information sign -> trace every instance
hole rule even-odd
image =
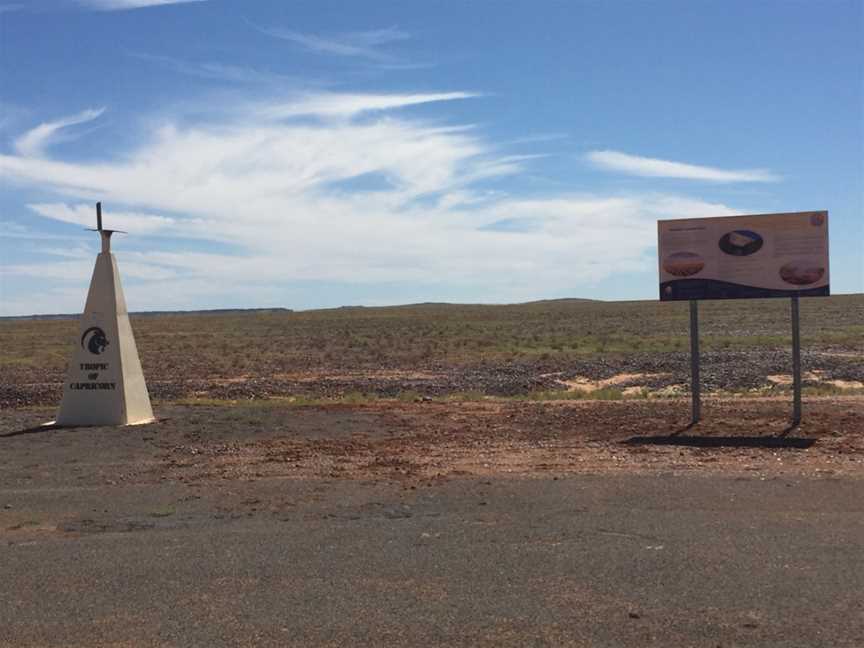
[[[805,296],[826,296],[830,294],[828,251],[828,211],[804,212],[658,221],[658,237],[660,292],[660,301]]]

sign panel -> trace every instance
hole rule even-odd
[[[723,299],[829,295],[828,230],[828,211],[804,212],[658,221],[658,236],[660,300]]]

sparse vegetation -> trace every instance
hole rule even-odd
[[[528,394],[528,399],[541,401],[554,400],[623,400],[625,396],[622,390],[613,388],[602,388],[589,391],[575,390],[563,391],[559,390],[537,391]]]
[[[292,397],[296,404],[314,403],[318,399],[363,402],[375,396],[409,401],[423,396],[475,400],[488,395],[509,396],[548,392],[550,398],[577,398],[556,381],[578,374],[594,380],[627,371],[654,375],[652,384],[615,384],[615,389],[644,386],[656,389],[688,381],[688,309],[686,303],[562,300],[505,306],[425,304],[382,308],[348,308],[300,312],[270,312],[133,316],[133,327],[147,380],[154,398],[173,401],[197,396],[230,399]],[[705,355],[705,389],[758,389],[770,373],[787,373],[790,328],[788,299],[703,302],[700,306],[701,345]],[[0,369],[5,377],[0,388],[0,407],[55,402],[79,324],[73,319],[59,320],[0,320]],[[864,294],[801,300],[802,340],[807,368],[835,373],[828,377],[858,382],[864,375]],[[412,371],[429,375],[412,378]]]
[[[856,387],[846,387],[842,388],[835,385],[827,384],[819,384],[802,387],[802,394],[806,396],[857,396],[864,395],[864,388]],[[788,389],[784,391],[790,391]]]

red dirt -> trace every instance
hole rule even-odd
[[[169,445],[163,476],[190,481],[255,477],[378,479],[417,482],[463,475],[535,476],[575,473],[720,473],[770,476],[791,474],[864,476],[864,398],[818,398],[807,402],[805,422],[798,429],[787,432],[789,403],[782,399],[709,399],[704,405],[704,421],[688,431],[688,400],[603,402],[597,401],[566,402],[376,403],[367,405],[300,408],[261,407],[256,414],[244,413],[243,419],[260,433],[227,434],[225,441],[210,441],[208,432],[225,426],[216,408],[206,408],[204,429],[190,441]],[[795,446],[813,441],[808,449]],[[303,433],[308,424],[314,433]],[[631,439],[648,443],[626,443]]]

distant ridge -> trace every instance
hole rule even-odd
[[[556,299],[546,299],[527,302],[518,305],[548,304],[563,303],[577,303],[587,302],[591,303],[604,302],[604,300],[585,298],[560,298]]]
[[[310,312],[334,310],[348,311],[354,310],[397,309],[454,307],[496,308],[520,306],[564,304],[573,303],[602,303],[602,300],[583,298],[560,298],[558,299],[545,299],[519,303],[489,304],[443,302],[424,302],[383,306],[345,305],[336,307],[315,309],[306,309],[302,311],[281,307],[261,308],[229,308],[223,309],[138,311],[129,313],[135,317],[166,316],[176,316],[248,314],[271,314],[301,312]],[[0,321],[9,320],[52,320],[75,319],[80,318],[80,313],[68,314],[46,314],[11,316],[0,316]]]
[[[188,310],[168,311],[150,311],[132,312],[129,314],[136,317],[199,315],[205,316],[212,315],[241,314],[272,313],[286,313],[295,312],[291,309],[279,307],[272,308],[259,308],[243,309],[239,308],[223,309]],[[80,313],[74,314],[45,314],[39,315],[5,316],[0,317],[0,320],[50,320],[73,319],[80,317]]]
[[[558,298],[516,303],[490,304],[474,303],[439,302],[423,302],[403,304],[377,306],[357,305],[348,305],[326,308],[307,309],[300,311],[282,307],[260,308],[228,308],[224,309],[139,311],[129,313],[135,317],[168,316],[178,316],[248,314],[280,314],[298,312],[370,310],[432,308],[445,308],[449,307],[464,308],[496,308],[576,304],[583,303],[606,303],[602,300],[583,298]],[[75,314],[52,314],[9,316],[0,316],[0,321],[7,320],[52,320],[75,319],[81,316],[79,312]]]
[[[381,309],[437,308],[444,307],[474,307],[481,308],[485,307],[494,308],[513,306],[521,306],[578,303],[603,303],[603,300],[584,298],[559,298],[557,299],[548,299],[525,302],[501,303],[474,303],[452,302],[422,302],[403,304],[373,306],[359,305],[345,305],[336,307],[316,309],[309,309],[309,311],[340,310]]]
[[[458,309],[474,309],[475,312],[486,309],[526,309],[533,313],[547,308],[564,307],[570,306],[576,308],[581,306],[598,305],[658,304],[657,299],[611,300],[584,298],[558,298],[509,303],[485,303],[427,302],[387,305],[364,305],[360,304],[298,310],[281,307],[253,308],[228,308],[220,309],[139,311],[129,313],[134,317],[209,316],[270,314],[337,313],[366,313],[377,311],[405,311],[414,309],[421,312],[427,309],[433,313],[437,310]],[[81,313],[68,313],[66,314],[41,314],[6,316],[0,316],[0,321],[30,320],[39,321],[79,319]],[[831,296],[835,298],[857,298],[864,297],[864,293],[839,293]],[[762,300],[748,300],[752,302],[773,302],[777,299],[766,298]]]

